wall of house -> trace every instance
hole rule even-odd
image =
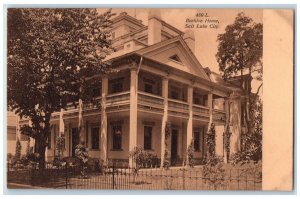
[[[100,124],[101,118],[97,117],[95,117],[88,120],[87,128],[86,132],[88,133],[87,139],[88,137],[87,146],[89,154],[89,156],[93,158],[97,158],[100,159],[101,157],[101,153],[100,153],[102,149],[101,148],[101,128]],[[91,129],[95,127],[99,127],[99,149],[92,149],[92,134]],[[86,139],[86,136],[85,137]]]
[[[152,150],[149,150],[149,152],[151,152],[155,154],[160,158],[161,152],[161,132],[162,134],[161,127],[161,120],[153,119],[148,119],[138,118],[137,131],[138,135],[137,136],[137,145],[142,147],[143,149],[144,147],[144,126],[152,126]]]
[[[193,131],[198,130],[200,131],[200,151],[194,151],[194,157],[195,159],[199,159],[203,157],[205,148],[204,149],[205,145],[204,147],[205,142],[204,137],[207,130],[207,128],[201,124],[202,125],[197,124],[197,122],[194,122],[194,126]]]
[[[125,117],[121,118],[114,118],[108,119],[108,127],[107,131],[108,135],[107,134],[108,143],[107,147],[108,155],[108,159],[128,159],[129,155],[129,117]],[[112,130],[113,122],[121,122],[122,124],[122,150],[113,150],[113,134]]]
[[[216,146],[215,151],[217,156],[221,156],[225,155],[223,153],[224,149],[223,144],[223,137],[224,129],[224,125],[216,125],[215,128],[216,135],[215,136]]]

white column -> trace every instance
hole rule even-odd
[[[164,161],[165,145],[165,130],[168,118],[168,78],[166,77],[164,77],[162,81],[162,95],[164,99],[164,110],[162,119],[161,136],[161,169],[163,166]]]
[[[213,95],[214,94],[210,93],[208,95],[208,101],[209,115],[209,126],[208,126],[210,129],[210,126],[213,120]]]
[[[31,137],[30,138],[30,146],[34,147],[33,148],[33,152],[35,153],[38,151],[35,151],[35,139]],[[32,122],[29,118],[28,123],[29,127],[32,127]]]
[[[101,108],[101,137],[100,135],[101,144],[100,148],[101,152],[101,158],[104,162],[104,164],[106,164],[108,160],[107,153],[107,122],[106,103],[106,99],[108,92],[108,79],[107,77],[103,77],[102,80],[102,89]]]
[[[207,103],[208,101],[209,115],[209,121],[206,131],[207,129],[207,133],[209,131],[213,120],[213,104],[212,102],[213,98],[213,94],[210,92],[208,95],[208,99]],[[204,154],[207,155],[207,149],[206,142],[204,142],[205,145]],[[205,134],[204,136],[206,136]]]
[[[65,127],[63,117],[63,109],[60,110],[59,121],[59,136],[63,136],[64,135],[64,131]]]
[[[129,151],[132,151],[137,145],[137,83],[138,79],[137,74],[137,70],[134,66],[134,68],[131,68],[130,73],[130,116],[129,121],[130,119],[129,132]],[[129,158],[129,165],[130,167],[134,167],[135,166],[134,162],[132,158]]]
[[[80,144],[84,143],[85,140],[84,135],[84,128],[83,113],[83,102],[80,96],[79,100],[78,111],[78,127],[80,139]],[[82,87],[80,87],[80,93],[82,93]]]
[[[189,108],[189,117],[187,123],[187,137],[186,142],[187,140],[186,147],[186,167],[189,164],[188,159],[188,149],[190,145],[192,145],[193,133],[193,87],[191,86],[188,87],[187,97]],[[190,146],[192,147],[194,146]]]

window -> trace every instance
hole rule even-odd
[[[194,134],[194,150],[196,151],[200,151],[200,131],[198,130],[199,131],[195,131]]]
[[[144,149],[147,150],[151,150],[152,148],[152,126],[144,126]]]
[[[150,93],[152,94],[154,93],[154,89],[155,83],[152,79],[144,78],[143,77],[144,87],[144,92]]]
[[[113,137],[113,150],[121,150],[122,148],[122,132],[121,125],[115,125],[112,127]]]
[[[178,101],[179,97],[179,92],[174,90],[171,90],[171,98],[173,99],[177,99]]]
[[[200,98],[198,97],[194,97],[193,102],[194,104],[201,105],[200,100]]]
[[[119,79],[112,80],[112,88],[111,86],[112,90],[111,90],[112,92],[110,93],[115,93],[122,92],[123,90],[123,82],[124,78],[117,78]]]
[[[99,149],[99,127],[92,127],[91,130],[92,145],[92,149]]]
[[[181,63],[182,65],[182,62],[178,55],[174,55],[170,57],[171,60],[177,62]]]
[[[149,93],[153,93],[153,85],[148,83],[147,83],[144,84],[145,90],[145,92]]]
[[[200,94],[196,94],[194,93],[193,103],[198,105],[205,106],[205,96]]]

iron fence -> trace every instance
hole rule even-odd
[[[7,175],[8,184],[13,183],[27,184],[33,186],[64,189],[108,189],[131,190],[261,190],[262,179],[261,178],[261,166],[246,168],[225,168],[222,176],[212,174],[204,175],[203,167],[187,168],[173,168],[167,169],[155,168],[139,169],[118,167],[114,164],[102,168],[98,170],[88,171],[83,175],[81,166],[72,165],[54,166],[51,164],[46,164],[45,169],[39,170],[37,165],[24,166],[20,165],[12,165],[8,164]]]

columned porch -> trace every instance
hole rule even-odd
[[[225,108],[223,96],[217,95],[211,90],[192,81],[181,81],[177,79],[173,75],[151,72],[139,68],[138,64],[133,64],[131,67],[112,75],[102,77],[99,83],[100,94],[96,98],[99,103],[95,106],[89,105],[83,105],[83,130],[80,136],[76,130],[78,126],[78,110],[70,105],[69,109],[53,115],[53,121],[52,146],[47,151],[49,161],[55,156],[55,140],[58,135],[64,135],[66,140],[66,149],[64,153],[65,156],[74,156],[74,147],[79,141],[77,140],[83,140],[85,144],[89,149],[89,154],[93,157],[101,159],[106,163],[109,159],[116,159],[129,162],[130,167],[135,164],[129,160],[129,151],[133,150],[137,145],[156,154],[161,161],[161,166],[163,166],[165,146],[165,127],[168,122],[171,126],[171,135],[168,139],[167,149],[169,152],[169,158],[172,165],[182,165],[187,160],[187,156],[186,152],[189,145],[193,145],[195,153],[194,152],[195,161],[200,163],[205,151],[205,145],[204,136],[212,122],[216,123],[217,137],[217,155],[224,155],[222,137],[226,120]]]

